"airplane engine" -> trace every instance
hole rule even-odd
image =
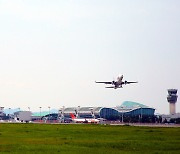
[[[112,83],[114,86],[116,82],[114,81],[112,81]]]

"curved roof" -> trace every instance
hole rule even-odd
[[[79,112],[91,112],[92,109],[94,112],[97,112],[103,107],[80,107],[78,111]],[[65,114],[67,112],[73,112],[79,108],[76,107],[68,107],[70,108],[65,108],[64,110]]]
[[[134,111],[141,108],[144,109],[150,109],[155,110],[155,109],[142,104],[135,102],[130,101],[126,101],[124,102],[123,102],[121,106],[117,106],[117,108],[119,111],[119,112],[123,113],[127,113],[133,111]]]
[[[39,113],[41,112],[35,112],[31,115],[34,116],[45,116],[49,114],[49,112],[47,111],[42,111],[44,112]]]
[[[64,112],[76,112],[74,111],[78,108],[74,107],[68,107],[70,108],[66,108],[65,107]]]
[[[96,112],[99,112],[102,107],[97,107],[93,110]]]
[[[81,111],[90,111],[94,108],[92,107],[82,107],[78,110]]]
[[[150,108],[147,106],[136,102],[128,101],[124,101],[121,106],[117,107],[120,109],[124,108],[128,109],[139,108]]]

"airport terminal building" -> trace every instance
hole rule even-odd
[[[155,113],[155,109],[139,103],[130,101],[126,101],[122,103],[122,105],[115,107],[79,107],[81,106],[75,107],[70,107],[64,108],[64,107],[59,110],[59,113],[55,113],[45,112],[38,113],[38,115],[34,114],[32,116],[32,120],[48,120],[71,121],[71,116],[69,115],[73,114],[78,118],[100,118],[108,120],[116,120],[133,122],[144,121],[141,119],[146,119],[145,121],[155,116],[154,113]]]
[[[142,104],[130,101],[126,101],[122,103],[122,105],[117,107],[118,110],[120,114],[123,114],[129,116],[135,116],[140,115],[153,116],[155,111],[155,109]]]
[[[122,105],[112,108],[110,107],[74,107],[64,108],[61,112],[60,114],[63,114],[64,117],[70,117],[70,113],[72,113],[77,116],[75,117],[84,118],[92,118],[92,117],[96,118],[113,119],[117,119],[122,116],[126,116],[130,117],[137,116],[154,116],[155,109],[139,103],[128,101],[126,101],[122,103]]]
[[[119,114],[118,110],[113,108],[99,107],[83,107],[79,108],[81,107],[75,108],[77,107],[72,107],[70,108],[65,108],[63,114],[64,112],[64,117],[70,117],[70,113],[72,113],[78,117],[81,118],[94,118],[92,117],[99,118],[104,118],[106,119],[107,117],[114,116],[118,116]]]

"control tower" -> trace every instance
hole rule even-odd
[[[177,93],[177,89],[168,89],[168,93],[167,100],[169,103],[170,114],[175,114],[176,112],[176,108],[175,104],[177,101],[177,96],[178,98]]]

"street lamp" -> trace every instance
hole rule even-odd
[[[122,124],[123,122],[123,111],[122,113]]]
[[[43,107],[39,107],[40,109],[40,120],[41,118],[41,108]]]
[[[122,111],[122,120],[121,120],[123,124],[123,107],[121,107]]]
[[[142,106],[141,108],[141,123],[142,121]]]
[[[0,114],[3,113],[4,107],[0,107]]]
[[[64,122],[64,112],[65,106],[62,106],[61,113],[60,111],[61,115],[60,113],[61,118],[61,122],[65,123]]]
[[[139,108],[140,112],[139,117],[139,121],[141,124],[142,120],[142,107]]]
[[[49,121],[50,119],[50,106],[48,107],[49,109]]]
[[[12,108],[9,108],[9,122],[10,120],[10,109]]]

